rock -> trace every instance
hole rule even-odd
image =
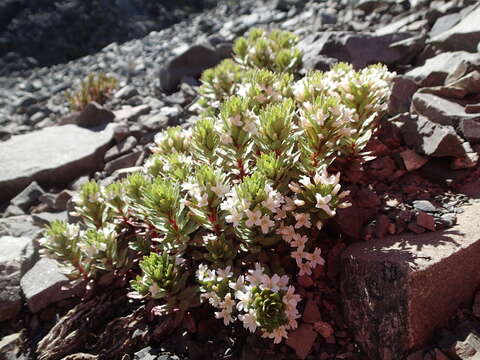
[[[427,60],[424,65],[416,67],[403,75],[405,77],[414,81],[421,87],[428,87],[444,85],[459,79],[468,73],[472,71],[480,69],[480,54],[474,54],[463,51],[458,51],[456,52],[448,52],[440,54]]]
[[[125,168],[129,168],[135,166],[139,160],[143,155],[143,151],[135,151],[122,156],[107,163],[105,167],[105,171],[109,174],[110,174],[117,170]]]
[[[307,323],[314,323],[318,321],[321,321],[321,315],[317,305],[315,301],[311,299],[309,299],[305,307],[303,314],[302,320]]]
[[[65,288],[69,285],[69,280],[61,271],[56,261],[48,258],[42,258],[22,278],[20,283],[28,306],[31,312],[36,313],[44,309],[49,305],[70,297],[74,295],[74,290]]]
[[[464,213],[458,215],[458,224],[451,229],[433,233],[396,235],[389,238],[351,245],[342,255],[341,291],[346,322],[353,331],[356,339],[371,360],[386,359],[384,353],[389,353],[392,360],[401,359],[413,348],[422,346],[432,336],[434,329],[443,324],[454,314],[461,303],[468,302],[473,296],[480,280],[480,270],[477,265],[477,260],[480,255],[480,224],[475,220],[480,209],[480,203],[465,207]]]
[[[25,215],[25,213],[22,209],[17,206],[13,205],[9,205],[5,210],[3,214],[4,219],[5,218],[7,217],[16,216]]]
[[[27,215],[21,215],[19,216],[15,216],[4,219],[0,219],[0,236],[28,237],[32,238],[42,230],[40,228],[33,224],[33,220],[31,216]]]
[[[418,210],[425,212],[429,212],[433,213],[437,211],[437,209],[430,201],[426,200],[416,200],[414,201],[413,202],[413,207]]]
[[[460,137],[452,126],[446,126],[435,123],[423,116],[413,116],[405,118],[401,130],[404,140],[408,146],[413,148],[417,152],[421,154],[433,157],[442,157],[446,156],[459,157],[464,157],[469,151],[470,146]]]
[[[23,190],[10,201],[11,204],[18,207],[24,211],[27,211],[29,208],[31,206],[38,202],[41,195],[44,194],[44,190],[39,186],[37,182],[33,181]]]
[[[188,76],[199,77],[202,72],[207,69],[215,66],[223,59],[227,57],[223,52],[221,43],[216,46],[209,43],[200,43],[192,46],[182,51],[179,50],[180,54],[176,56],[160,69],[159,73],[160,81],[160,86],[162,90],[168,93],[174,92],[184,76]]]
[[[168,125],[169,120],[168,116],[162,113],[160,113],[140,120],[140,123],[142,127],[150,131],[156,131],[160,130],[164,128]]]
[[[440,350],[436,348],[435,351],[435,360],[449,360],[449,358]]]
[[[418,154],[414,151],[410,149],[408,149],[400,153],[400,155],[407,171],[414,171],[420,168],[427,163],[428,159],[428,158],[425,157]]]
[[[131,136],[129,136],[118,144],[110,149],[109,149],[105,155],[105,161],[109,161],[120,156],[125,154],[132,150],[137,144],[137,141],[135,137]]]
[[[124,120],[131,121],[135,121],[142,115],[144,115],[150,113],[151,109],[150,105],[143,104],[145,105],[134,106],[136,107],[128,106],[128,105],[121,108],[121,109],[114,112],[115,116],[119,121]]]
[[[298,47],[304,51],[305,57],[309,57],[313,58],[320,55],[329,58],[333,58],[339,61],[345,61],[350,63],[357,69],[380,62],[387,64],[393,64],[401,62],[410,55],[402,50],[389,47],[396,42],[412,37],[410,33],[400,33],[384,35],[380,36],[369,33],[337,32],[323,32],[308,36],[300,41]]]
[[[459,127],[463,127],[463,121],[469,121],[475,123],[480,122],[480,114],[469,114],[465,112],[465,108],[460,103],[452,101],[451,99],[447,99],[428,93],[418,92],[413,96],[412,103],[412,113],[424,116],[432,122],[443,125],[449,125],[455,128]]]
[[[318,321],[319,322],[315,322],[313,326],[315,331],[319,333],[324,339],[328,339],[329,338],[334,334],[334,330],[330,324],[326,322]]]
[[[88,128],[92,128],[102,126],[114,120],[115,116],[112,112],[106,109],[98,103],[94,102],[90,102],[78,116],[75,121],[78,126]]]
[[[42,228],[49,224],[54,220],[67,221],[67,215],[66,211],[62,211],[64,212],[59,212],[55,213],[47,212],[37,213],[32,215],[33,220],[34,224]]]
[[[426,229],[431,231],[435,231],[435,220],[433,216],[426,213],[422,211],[420,211],[416,219],[416,224]]]
[[[457,218],[455,214],[444,214],[440,216],[440,222],[447,227],[450,227],[455,225],[457,220]]]
[[[393,79],[392,84],[391,95],[389,100],[388,107],[389,114],[393,116],[402,113],[410,111],[411,104],[412,98],[414,94],[418,89],[418,85],[412,80],[402,75],[398,75]]]
[[[463,50],[471,52],[477,52],[477,46],[480,40],[480,6],[477,6],[457,24],[452,28],[430,39],[429,43],[434,45],[440,48],[444,51],[454,51]]]
[[[464,169],[452,169],[451,162],[449,158],[431,158],[419,171],[420,175],[425,178],[432,182],[445,185],[451,184],[454,182],[459,182],[464,179],[467,173]]]
[[[0,239],[0,322],[14,318],[20,311],[22,307],[22,296],[20,286],[20,280],[22,272],[22,265],[24,268],[29,260],[27,257],[27,246],[31,244],[31,239],[24,237],[1,236]]]
[[[46,187],[54,185],[63,186],[82,175],[91,173],[103,167],[103,158],[106,151],[109,147],[113,137],[113,124],[95,131],[86,129],[73,125],[58,126],[47,128],[22,135],[18,135],[0,144],[0,195],[0,202],[8,200],[33,181],[37,181],[41,186]]]
[[[312,349],[314,343],[317,336],[317,333],[313,330],[313,326],[311,324],[307,324],[301,323],[297,329],[290,333],[285,343],[292,348],[296,353],[299,358],[304,359],[309,355]]]
[[[461,20],[461,16],[460,13],[451,13],[453,14],[448,14],[441,17],[436,20],[432,28],[429,33],[429,36],[432,38],[450,29],[454,26]]]
[[[480,291],[477,291],[476,295],[475,293],[475,296],[472,308],[472,313],[478,318],[480,318]]]
[[[125,86],[119,90],[114,94],[114,98],[119,99],[127,100],[132,97],[138,95],[138,92],[136,88],[135,88],[131,85],[127,85]]]
[[[0,339],[0,359],[5,360],[27,360],[27,355],[21,350],[24,350],[22,344],[22,337],[21,333],[15,333],[4,337]]]
[[[54,203],[54,209],[62,211],[66,210],[68,201],[73,197],[74,193],[73,191],[68,190],[64,190],[62,191],[56,195]]]
[[[463,360],[475,360],[479,358],[480,352],[480,339],[477,335],[472,333],[473,334],[469,334],[465,341],[457,341],[452,348],[452,352],[456,358]]]

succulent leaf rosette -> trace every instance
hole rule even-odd
[[[348,64],[338,64],[327,72],[312,72],[300,78],[301,53],[295,46],[298,40],[294,35],[279,31],[269,33],[256,29],[235,43],[233,59],[203,73],[200,91],[200,118],[192,128],[172,127],[158,134],[151,149],[153,153],[140,171],[105,187],[93,181],[87,183],[75,199],[75,213],[83,219],[77,226],[55,221],[50,225],[43,241],[45,253],[71,266],[71,277],[83,276],[95,281],[107,274],[126,277],[135,274],[130,286],[138,298],[155,300],[166,311],[180,308],[183,312],[198,301],[211,304],[214,316],[227,325],[238,321],[248,330],[279,343],[296,327],[299,316],[297,305],[302,300],[290,280],[302,275],[310,275],[315,268],[325,264],[317,234],[339,209],[349,206],[349,192],[342,189],[339,172],[329,171],[336,160],[360,157],[369,139],[374,136],[377,122],[385,108],[390,91],[392,75],[382,64],[356,71]]]

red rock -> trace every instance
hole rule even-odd
[[[404,359],[410,350],[423,346],[430,340],[435,330],[446,323],[456,312],[460,304],[471,301],[480,282],[480,268],[477,263],[480,256],[480,223],[478,219],[480,204],[476,203],[463,208],[464,212],[458,215],[458,222],[455,226],[444,231],[432,232],[421,234],[403,234],[351,245],[342,255],[340,286],[346,323],[370,360],[384,359],[385,349],[389,350],[394,360]]]
[[[408,171],[412,171],[416,170],[420,168],[427,163],[428,159],[427,157],[419,155],[414,151],[410,149],[409,149],[400,153],[401,158],[402,157],[405,167]]]
[[[435,349],[435,359],[438,360],[449,360],[449,359],[441,350],[437,349]]]
[[[329,338],[334,334],[334,330],[330,324],[326,322],[320,321],[316,321],[313,326],[315,331],[319,333],[325,339]]]
[[[472,310],[473,314],[478,318],[480,318],[480,291],[477,291],[476,295],[475,296],[473,305]]]
[[[309,299],[306,304],[302,319],[305,323],[314,323],[321,320],[321,315],[317,305],[315,301],[311,299]]]
[[[421,210],[417,216],[416,221],[417,225],[418,225],[426,229],[433,231],[435,231],[435,220],[433,216],[426,213],[422,211]]]
[[[389,217],[383,214],[379,214],[381,215],[378,215],[376,221],[375,234],[376,238],[383,238],[387,235],[390,222]]]
[[[371,174],[374,178],[381,179],[386,179],[392,176],[396,169],[394,160],[390,156],[385,156],[375,160],[370,163],[370,170]]]
[[[347,246],[343,243],[338,243],[329,251],[327,259],[327,275],[329,279],[334,280],[335,280],[340,270],[340,255],[344,250]]]
[[[301,359],[305,359],[310,353],[317,337],[317,333],[313,330],[313,326],[310,324],[306,324],[302,323],[296,330],[288,334],[288,337],[285,343],[292,348]]]
[[[297,276],[297,281],[302,287],[307,288],[311,287],[314,283],[312,279],[307,275]]]

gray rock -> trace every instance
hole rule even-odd
[[[157,131],[167,126],[169,121],[169,117],[167,115],[160,113],[140,120],[140,122],[141,126],[147,130],[152,131]]]
[[[18,216],[15,216],[3,219],[0,219],[0,236],[28,237],[32,238],[36,236],[41,230],[40,228],[33,224],[33,220],[31,216],[27,215],[22,215]]]
[[[77,125],[83,127],[88,128],[92,128],[104,125],[112,121],[116,117],[113,113],[105,108],[99,104],[95,102],[90,102],[85,108],[78,116],[75,121]]]
[[[9,217],[14,216],[25,215],[25,213],[22,209],[15,205],[11,204],[5,210],[2,217],[6,218]]]
[[[418,85],[412,80],[401,75],[397,75],[393,80],[390,99],[389,100],[388,108],[389,114],[393,116],[402,113],[410,111],[411,104],[412,98],[414,94],[418,89]]]
[[[435,212],[438,210],[437,209],[430,201],[426,200],[417,200],[412,202],[415,209],[426,212]]]
[[[21,333],[15,333],[4,337],[0,339],[0,358],[3,360],[27,360],[28,356],[24,353],[22,343],[22,337]]]
[[[207,69],[215,66],[223,59],[227,57],[223,48],[218,43],[216,47],[210,43],[203,43],[194,45],[183,51],[172,59],[165,65],[161,67],[159,72],[160,86],[162,90],[169,93],[175,91],[184,76],[188,76],[199,77],[202,72]]]
[[[69,280],[61,271],[56,261],[48,258],[42,258],[22,277],[20,284],[29,308],[33,313],[37,313],[49,305],[70,297],[74,295],[73,289],[65,289],[69,284]]]
[[[435,123],[422,116],[408,116],[401,127],[401,131],[405,142],[419,153],[425,155],[435,157],[451,156],[454,157],[463,157],[471,150],[469,145],[464,145],[465,141],[458,136],[454,128],[450,126],[446,126]]]
[[[345,61],[351,63],[356,68],[362,68],[368,65],[380,62],[387,64],[393,64],[400,63],[411,55],[403,50],[392,48],[391,45],[411,37],[412,35],[408,33],[399,33],[383,35],[377,35],[369,33],[337,32],[322,32],[308,36],[300,41],[299,48],[304,52],[306,57],[315,57],[320,55],[340,61]]]
[[[142,157],[143,153],[143,151],[135,151],[122,156],[107,163],[105,167],[105,171],[109,174],[113,173],[115,171],[120,169],[132,167],[136,165],[138,160]]]
[[[441,17],[437,19],[429,34],[430,37],[434,37],[450,29],[458,23],[461,19],[461,15],[458,13],[451,13],[453,14],[448,14]]]
[[[477,46],[480,40],[480,6],[477,6],[456,25],[452,28],[430,39],[429,43],[430,43],[440,48],[444,51],[456,51],[463,50],[471,52],[477,52]]]
[[[11,204],[18,207],[24,211],[28,211],[29,207],[35,204],[39,201],[40,196],[44,194],[44,190],[41,188],[37,182],[33,181],[24,189],[10,201]]]
[[[447,213],[449,214],[445,214],[441,215],[440,220],[440,222],[444,225],[448,227],[454,226],[456,224],[457,218],[455,214],[453,214]]]
[[[413,96],[411,112],[416,114],[424,116],[433,122],[443,125],[448,125],[456,128],[465,120],[480,121],[480,114],[467,114],[464,107],[458,100],[458,102],[453,99],[445,99],[439,96],[433,94],[421,92],[418,92]]]
[[[450,52],[442,53],[434,57],[427,60],[424,65],[415,68],[407,72],[404,76],[416,82],[419,86],[424,87],[439,86],[459,79],[469,72],[480,69],[480,54],[474,54],[463,51],[458,51],[456,52]]]
[[[137,144],[137,141],[135,137],[131,136],[129,136],[129,137],[122,141],[118,144],[110,149],[109,149],[105,155],[105,161],[109,161],[127,153],[133,149]]]
[[[34,224],[42,228],[51,223],[52,221],[57,220],[61,220],[66,221],[68,217],[66,211],[62,211],[64,212],[58,212],[54,213],[50,212],[45,212],[33,214],[32,217]]]
[[[0,144],[0,189],[0,201],[7,201],[20,190],[33,181],[37,181],[41,186],[63,185],[77,178],[82,175],[87,174],[99,169],[103,166],[103,158],[112,141],[114,124],[104,127],[94,131],[71,125],[47,128],[27,134],[14,136],[9,140]]]
[[[115,93],[114,97],[118,99],[121,99],[126,100],[134,96],[138,95],[138,92],[136,88],[131,85],[126,85]]]
[[[22,306],[22,299],[20,285],[21,272],[23,263],[27,261],[26,256],[26,248],[31,242],[30,238],[22,237],[1,236],[0,239],[0,321],[3,321],[14,318],[20,311]]]
[[[132,121],[132,122],[137,120],[141,115],[144,115],[150,113],[151,109],[150,105],[146,104],[135,106],[133,107],[129,106],[125,106],[121,109],[114,112],[117,119],[121,121],[121,120]]]

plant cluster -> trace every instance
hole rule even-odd
[[[80,226],[54,221],[48,229],[44,244],[45,252],[72,266],[70,274],[100,281],[108,274],[126,277],[137,274],[131,281],[132,297],[157,300],[159,312],[176,311],[181,314],[199,302],[208,302],[215,310],[214,315],[227,325],[238,320],[247,329],[280,343],[297,324],[299,296],[292,283],[292,277],[311,274],[314,269],[325,264],[317,238],[318,232],[337,210],[349,206],[349,192],[342,190],[339,173],[332,173],[328,170],[336,159],[361,155],[374,130],[378,116],[383,110],[390,91],[391,75],[384,66],[375,65],[356,72],[348,64],[339,64],[326,73],[313,72],[301,79],[295,71],[301,62],[301,54],[294,46],[296,39],[292,34],[276,31],[268,34],[260,30],[252,30],[247,38],[238,40],[235,45],[235,57],[204,73],[202,79],[203,109],[200,120],[189,130],[174,126],[156,136],[152,154],[143,170],[106,187],[93,182],[86,183],[76,200],[76,212],[84,219]]]
[[[118,80],[111,76],[101,73],[100,74],[90,73],[85,80],[81,82],[80,87],[77,91],[73,92],[69,91],[66,92],[66,97],[69,103],[69,105],[72,111],[81,111],[92,101],[96,102],[102,105],[107,101],[111,94],[118,86]]]

